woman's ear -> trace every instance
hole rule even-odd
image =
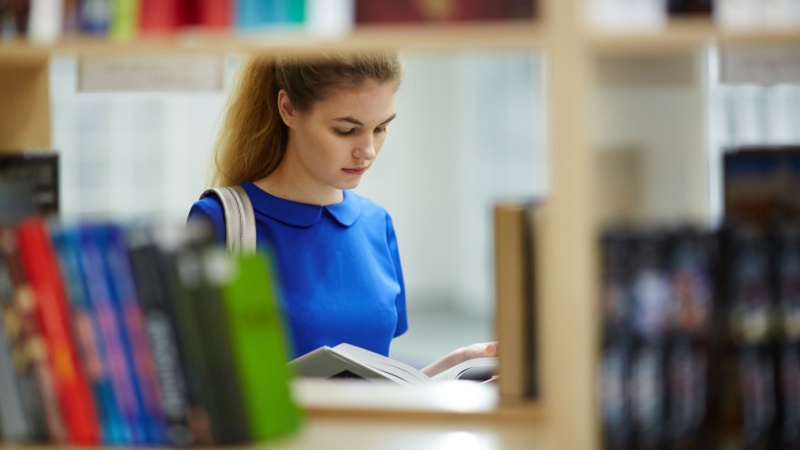
[[[284,123],[289,128],[293,127],[294,123],[296,119],[296,112],[290,100],[288,95],[285,90],[281,89],[278,94],[278,100],[277,98],[278,108],[279,112]]]

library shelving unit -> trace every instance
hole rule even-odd
[[[583,0],[538,0],[538,18],[532,23],[499,23],[478,25],[363,27],[345,37],[316,41],[306,37],[256,38],[194,35],[123,43],[82,39],[46,44],[0,42],[0,151],[51,147],[48,81],[48,57],[59,54],[126,55],[168,53],[267,53],[286,50],[300,52],[321,46],[350,50],[390,47],[406,50],[528,50],[542,53],[546,59],[549,191],[539,226],[537,311],[540,399],[533,401],[497,400],[496,392],[480,388],[469,394],[446,387],[401,392],[389,387],[344,385],[335,391],[313,382],[296,385],[309,419],[302,433],[272,448],[330,448],[337,441],[348,447],[397,448],[449,448],[459,447],[591,449],[600,447],[598,407],[596,401],[598,346],[598,233],[603,221],[621,218],[704,221],[707,214],[706,136],[704,53],[711,45],[761,47],[800,44],[800,32],[733,32],[717,29],[711,21],[680,20],[658,31],[630,33],[593,31],[586,23]]]

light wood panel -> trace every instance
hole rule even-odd
[[[588,78],[591,67],[581,12],[582,1],[551,0],[545,3],[550,36],[546,78],[548,82],[549,160],[550,190],[541,219],[541,233],[536,241],[541,243],[537,255],[537,278],[540,282],[539,304],[543,405],[557,448],[590,450],[598,447],[598,414],[595,402],[596,347],[595,278],[596,267],[594,246],[595,234],[592,211],[590,157],[587,141],[587,118]]]
[[[12,66],[0,64],[0,151],[16,151],[34,148],[49,148],[51,144],[51,133],[49,89],[48,56],[39,55],[38,57],[30,56],[24,58],[24,63]]]

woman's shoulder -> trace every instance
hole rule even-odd
[[[352,195],[354,199],[358,204],[360,208],[360,212],[361,216],[372,218],[374,219],[379,218],[389,218],[390,216],[386,208],[370,199],[362,196],[352,191],[348,191],[348,195]]]
[[[218,218],[224,220],[224,212],[221,201],[215,195],[209,195],[203,197],[196,201],[195,201],[190,210],[189,216],[189,220],[202,217],[208,219],[214,219]]]

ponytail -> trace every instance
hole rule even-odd
[[[230,100],[225,118],[214,148],[214,172],[211,177],[211,186],[224,186],[235,185],[265,177],[279,165],[286,148],[288,131],[279,114],[277,102],[278,89],[275,77],[275,60],[271,58],[257,58],[250,61],[240,72],[234,92]]]

